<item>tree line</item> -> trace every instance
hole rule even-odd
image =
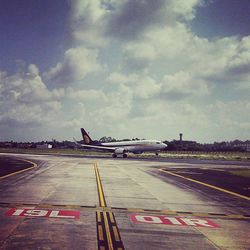
[[[250,140],[245,141],[237,140],[227,142],[225,141],[221,142],[207,143],[202,144],[195,141],[185,141],[175,140],[169,141],[165,140],[164,143],[169,146],[164,150],[169,151],[192,151],[215,152],[246,152],[250,151]],[[55,148],[72,148],[70,149],[76,148],[76,144],[74,142],[66,140],[64,141],[58,141],[54,139],[50,141],[30,142],[18,142],[10,141],[0,142],[0,148],[36,148],[37,145],[50,144]],[[99,142],[107,142],[128,141],[132,141],[139,140],[139,138],[117,140],[114,138],[105,136],[100,138]],[[83,143],[83,140],[78,142]]]

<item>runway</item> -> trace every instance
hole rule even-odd
[[[250,166],[239,162],[234,164],[199,162],[174,162],[147,160],[100,158],[91,157],[87,158],[65,156],[41,155],[22,155],[8,154],[8,156],[27,160],[33,163],[27,170],[6,176],[0,180],[0,249],[238,249],[249,249],[250,243],[250,210],[249,179],[237,176],[233,177],[228,173],[241,170],[249,170]],[[242,179],[242,188],[239,187]]]

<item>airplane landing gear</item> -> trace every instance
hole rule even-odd
[[[122,155],[120,154],[117,155],[116,153],[113,153],[112,156],[114,158],[118,158],[116,157]],[[122,154],[123,158],[127,158],[128,157],[127,153],[124,153]]]

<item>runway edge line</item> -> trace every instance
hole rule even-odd
[[[24,159],[21,159],[21,160],[29,163],[33,165],[34,166],[18,171],[17,171],[13,173],[8,174],[4,176],[1,176],[0,179],[1,180],[17,174],[30,170],[37,167],[37,164],[28,160]]]
[[[250,197],[248,197],[243,195],[237,194],[239,193],[232,192],[228,190],[218,187],[212,185],[199,181],[196,180],[191,178],[185,177],[181,175],[174,173],[164,169],[160,169],[159,171],[167,174],[181,178],[198,184],[214,189],[231,195],[244,199],[250,201]]]

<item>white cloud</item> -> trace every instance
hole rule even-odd
[[[136,0],[115,1],[111,0],[72,0],[71,27],[72,42],[71,47],[65,51],[63,60],[42,75],[36,65],[29,65],[27,73],[9,76],[0,71],[0,122],[23,124],[30,122],[41,124],[47,121],[53,128],[69,128],[78,131],[79,126],[84,126],[98,136],[109,135],[119,138],[130,137],[169,139],[177,138],[180,131],[186,138],[203,141],[212,141],[218,139],[247,138],[249,129],[249,104],[244,96],[250,88],[250,37],[229,37],[209,39],[197,36],[191,29],[190,20],[194,19],[197,7],[206,2],[202,0],[158,0],[154,1]],[[65,136],[72,137],[72,131],[68,129]]]
[[[132,53],[135,58],[138,58],[144,60],[154,60],[156,57],[157,56],[155,48],[150,44],[148,43],[142,42],[138,42],[140,43],[129,43],[124,46],[124,51],[129,54]]]
[[[208,112],[210,119],[211,134],[219,140],[225,139],[230,140],[237,138],[242,139],[249,138],[250,123],[249,119],[250,105],[250,101],[236,100],[238,101],[217,101],[214,103],[207,105],[206,110]]]
[[[95,109],[94,116],[102,125],[106,121],[108,121],[110,125],[114,122],[117,122],[126,119],[131,109],[133,94],[131,90],[128,86],[122,84],[121,83],[116,91],[114,91],[106,93],[106,98],[107,96],[108,102],[105,106],[100,107],[100,109],[96,110]]]
[[[29,73],[27,74],[31,74],[33,76],[38,76],[39,75],[39,71],[38,67],[34,64],[30,64],[28,67],[28,69]]]
[[[154,80],[153,78],[147,77],[142,77],[144,78],[139,78],[137,83],[135,84],[134,93],[135,98],[140,98],[145,99],[154,97],[158,95],[161,90],[161,85]]]
[[[140,38],[143,33],[148,30],[152,29],[156,27],[172,26],[179,18],[187,20],[190,20],[194,18],[195,8],[199,6],[204,1],[198,0],[157,0],[153,1],[135,0],[128,0],[113,6],[114,11],[113,12],[108,19],[108,25],[107,29],[109,35],[126,40],[132,40]]]
[[[141,39],[129,42],[123,46],[124,58],[123,65],[125,71],[137,73],[141,72],[155,75],[158,77],[173,78],[173,74],[177,80],[177,76],[183,75],[189,76],[185,84],[185,89],[191,93],[195,83],[198,88],[198,93],[209,93],[209,90],[213,85],[233,83],[237,82],[237,85],[246,86],[250,78],[250,53],[249,44],[250,36],[242,39],[235,37],[224,38],[211,40],[198,37],[183,23],[176,23],[175,25],[162,28],[156,28],[146,31]],[[183,85],[183,80],[176,84],[175,90],[179,85]],[[147,45],[149,49],[149,53],[144,49]]]
[[[125,85],[130,88],[131,93],[133,94],[133,98],[140,98],[144,99],[149,98],[156,96],[160,92],[161,88],[161,84],[156,82],[156,80],[146,75],[139,75],[133,74],[127,75],[121,74],[123,73],[113,72],[107,79],[107,83],[119,84],[123,86]]]
[[[173,1],[168,1],[170,2],[169,5],[171,12],[176,14],[177,15],[182,17],[187,20],[191,20],[195,18],[195,14],[197,6],[202,6],[200,5],[204,4],[204,0],[171,0]]]
[[[88,49],[84,47],[75,47],[77,48],[72,48],[66,51],[64,56],[64,60],[62,63],[58,63],[55,67],[51,68],[45,75],[45,78],[50,82],[64,85],[68,85],[73,83],[77,81],[83,80],[88,74],[95,72],[101,71],[102,67],[98,61],[98,55],[97,51],[92,49]]]
[[[237,41],[236,44],[235,52],[232,57],[228,65],[227,73],[232,77],[235,79],[242,80],[242,81],[247,80],[249,83],[250,77],[250,36],[246,36],[248,37],[243,37],[242,39]]]
[[[129,83],[129,84],[137,81],[138,80],[138,76],[135,74],[124,75],[124,74],[118,72],[114,72],[112,73],[107,77],[107,81],[108,83],[119,84],[125,84]]]
[[[67,89],[66,96],[69,98],[73,100],[79,101],[79,99],[82,103],[83,101],[88,102],[94,101],[94,102],[98,101],[99,102],[103,102],[107,101],[107,98],[103,91],[99,90],[90,89],[88,90],[83,90],[85,89],[80,90],[76,90],[70,87]]]
[[[13,75],[8,76],[6,73],[0,73],[0,97],[1,101],[0,114],[0,123],[3,124],[16,125],[14,126],[20,125],[21,126],[25,124],[42,124],[49,121],[55,113],[60,112],[61,108],[61,104],[60,100],[64,95],[64,90],[60,89],[50,91],[46,86],[39,75],[39,71],[36,65],[32,64],[28,66],[28,74],[20,73]]]
[[[197,79],[197,77],[192,75],[188,72],[179,71],[179,72],[173,75],[168,75],[164,76],[161,89],[162,90],[161,92],[163,95],[166,94],[171,98],[171,97],[176,98],[182,98],[191,95],[197,96],[201,95],[205,95],[210,93],[209,87],[205,81],[201,79]]]
[[[103,1],[97,0],[77,0],[75,1],[71,0],[72,12],[72,17],[71,24],[73,37],[77,44],[81,44],[89,48],[103,47],[101,46],[106,45],[106,39],[103,35],[103,31],[104,31],[103,27],[105,22],[104,18],[107,11],[105,7],[102,2]]]
[[[86,22],[90,23],[94,23],[99,21],[105,13],[105,9],[103,8],[102,1],[98,0],[72,0],[72,5],[71,5],[73,13],[72,17],[76,22],[83,19],[87,19]]]

